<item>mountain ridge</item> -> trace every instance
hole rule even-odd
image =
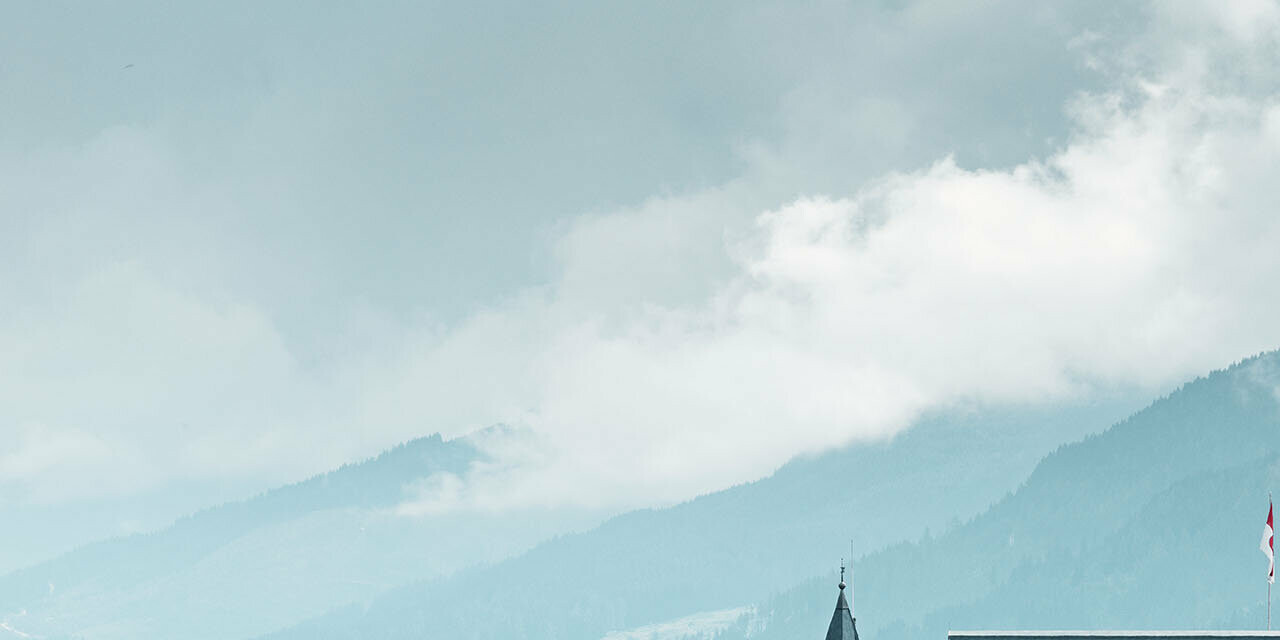
[[[1059,410],[1054,416],[1071,427],[1024,428],[1045,416],[1015,413],[998,420],[980,413],[960,419],[927,421],[886,442],[854,445],[839,451],[792,461],[769,477],[662,509],[637,510],[611,519],[590,532],[557,538],[494,567],[470,569],[450,578],[399,588],[375,600],[368,608],[345,608],[268,638],[441,637],[588,638],[704,612],[744,606],[821,570],[842,554],[859,513],[874,512],[882,516],[859,532],[862,549],[877,549],[909,537],[904,531],[921,531],[929,521],[922,513],[948,514],[956,524],[1005,496],[1060,439],[1030,447],[1027,442],[1057,428],[1079,438],[1090,413]],[[513,590],[519,597],[497,597],[496,589]],[[850,485],[849,467],[861,472]],[[1095,427],[1100,430],[1116,419],[1111,417]],[[472,629],[472,620],[489,621]],[[1023,469],[1016,477],[1007,469]]]
[[[1230,515],[1245,538],[1256,538],[1263,513],[1223,511],[1223,502],[1241,506],[1246,485],[1259,487],[1256,500],[1264,508],[1265,496],[1256,467],[1265,465],[1271,482],[1280,481],[1275,469],[1280,451],[1280,352],[1269,351],[1195,379],[1103,432],[1061,447],[1042,461],[1018,490],[972,520],[938,538],[906,543],[862,559],[858,565],[864,610],[875,612],[864,624],[869,634],[894,639],[935,638],[959,618],[967,618],[973,627],[992,628],[1044,625],[1056,619],[1047,613],[1065,608],[1050,602],[1074,603],[1075,618],[1055,618],[1069,628],[1147,627],[1156,620],[1148,610],[1188,628],[1202,628],[1235,615],[1211,594],[1179,594],[1180,610],[1159,603],[1130,611],[1132,615],[1107,614],[1106,598],[1121,592],[1090,589],[1069,581],[1089,567],[1095,582],[1146,580],[1159,586],[1153,569],[1117,561],[1116,536],[1136,526],[1142,513],[1161,504],[1161,497],[1173,492],[1182,496],[1180,518],[1164,523],[1177,535],[1209,545],[1217,539],[1194,527]],[[725,633],[723,638],[779,638],[795,634],[798,628],[783,621],[769,632],[770,616],[784,621],[801,601],[816,598],[831,587],[821,580],[811,580],[770,599],[758,609],[773,612]],[[1230,547],[1232,561],[1247,563],[1257,552],[1255,539]],[[1203,562],[1194,566],[1202,581],[1225,584],[1219,565]],[[1129,542],[1126,547],[1136,558],[1148,553]],[[1198,496],[1195,487],[1213,486],[1217,492]],[[1075,588],[1072,597],[1051,599],[1051,595]],[[747,633],[748,624],[766,627],[764,633]],[[1189,618],[1178,611],[1201,611],[1200,619]],[[1098,562],[1096,556],[1111,552],[1111,562]],[[1014,614],[1020,611],[1042,613],[1040,617]],[[1081,611],[1091,605],[1097,612]]]
[[[367,600],[382,591],[424,575],[442,575],[476,563],[493,562],[558,532],[593,524],[602,514],[586,511],[534,509],[502,515],[476,514],[425,516],[401,514],[393,507],[411,498],[415,482],[438,474],[464,475],[472,465],[488,458],[474,441],[492,429],[446,441],[439,433],[408,441],[369,458],[238,501],[207,508],[178,519],[164,529],[96,542],[42,563],[0,576],[0,602],[4,602],[4,619],[21,631],[48,637],[124,638],[131,637],[222,638],[258,634],[346,603]],[[241,616],[221,618],[224,610],[240,611]],[[512,530],[515,521],[527,522],[526,528]]]

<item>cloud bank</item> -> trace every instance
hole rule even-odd
[[[509,414],[552,439],[563,456],[525,481],[503,480],[483,497],[533,499],[542,492],[592,501],[670,499],[757,476],[795,454],[898,431],[923,411],[966,403],[1035,403],[1083,397],[1112,388],[1154,390],[1279,344],[1280,220],[1273,177],[1280,168],[1280,96],[1218,75],[1217,65],[1258,63],[1277,40],[1275,6],[1262,4],[1246,19],[1232,9],[1194,17],[1175,15],[1158,25],[1192,38],[1190,47],[1159,53],[1162,66],[1142,71],[1129,67],[1115,92],[1079,96],[1069,107],[1076,129],[1061,151],[1003,170],[966,170],[947,157],[922,170],[883,176],[846,198],[807,196],[756,216],[744,230],[721,224],[740,184],[682,198],[658,199],[637,210],[579,221],[563,238],[564,275],[556,289],[515,303],[473,324],[416,360],[414,371],[436,371],[415,387],[430,388],[450,369],[449,353],[471,353],[482,344],[510,345],[508,360],[455,390],[485,388],[484,378],[497,395],[478,398],[468,413],[502,405],[512,388],[525,391]],[[591,305],[610,298],[607,284],[629,266],[654,279],[653,289],[680,288],[691,236],[705,242],[718,232],[734,266],[732,276],[696,303],[660,304],[620,291],[610,306]]]
[[[1202,4],[1152,10],[1134,38],[1083,28],[1071,20],[1018,13],[1011,20],[1050,23],[1065,55],[1106,81],[1077,90],[1023,83],[980,88],[950,104],[918,88],[1001,76],[1006,51],[957,37],[973,17],[948,5],[913,5],[867,22],[822,5],[792,14],[760,6],[731,22],[751,41],[765,24],[795,27],[797,35],[769,40],[771,78],[811,67],[786,59],[795,42],[840,43],[847,38],[803,38],[814,28],[849,29],[904,59],[916,55],[901,34],[932,36],[939,52],[982,50],[987,68],[931,73],[938,61],[926,56],[898,69],[902,91],[858,92],[852,81],[873,81],[878,66],[811,43],[813,58],[837,60],[776,92],[775,133],[738,140],[735,176],[555,220],[536,234],[547,254],[547,277],[482,297],[453,320],[430,306],[431,261],[413,263],[414,251],[462,256],[445,227],[428,242],[389,221],[427,192],[377,192],[397,175],[357,169],[362,187],[330,193],[322,183],[345,165],[316,151],[350,149],[353,168],[392,138],[352,143],[359,130],[310,138],[280,115],[299,112],[325,127],[344,120],[333,109],[303,110],[298,86],[276,91],[230,131],[233,137],[294,140],[297,146],[252,146],[241,170],[205,175],[228,164],[230,143],[190,156],[191,125],[171,122],[101,129],[80,146],[35,147],[3,156],[5,224],[0,324],[1,486],[5,500],[54,501],[138,492],[179,479],[293,478],[428,432],[459,435],[498,422],[527,426],[537,438],[489,442],[497,461],[465,478],[435,478],[406,512],[553,503],[624,506],[669,501],[762,475],[797,454],[897,432],[925,411],[966,403],[1038,403],[1080,398],[1115,388],[1154,390],[1280,343],[1278,188],[1280,105],[1269,61],[1278,43],[1274,4]],[[1020,137],[1004,125],[1049,95],[1068,116],[1051,136]],[[1014,37],[995,35],[991,42],[1027,47],[1029,60],[1057,60]],[[506,191],[505,207],[521,207],[519,191]],[[378,246],[396,257],[375,269]]]

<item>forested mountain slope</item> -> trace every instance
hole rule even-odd
[[[263,633],[347,603],[365,601],[392,587],[506,557],[556,533],[597,523],[599,515],[568,510],[534,510],[502,514],[404,515],[393,507],[413,497],[413,486],[437,473],[462,474],[483,455],[468,437],[445,441],[437,435],[407,442],[372,459],[187,517],[160,531],[99,542],[47,562],[0,577],[0,601],[5,622],[21,632],[47,637],[120,638],[229,638]]]
[[[797,459],[766,479],[718,492],[666,509],[637,511],[617,517],[593,531],[548,542],[513,560],[394,591],[365,607],[337,611],[275,637],[283,638],[440,637],[491,638],[595,638],[611,630],[629,628],[703,611],[750,604],[837,563],[852,535],[861,550],[877,549],[919,536],[927,527],[939,532],[977,513],[1005,495],[1057,444],[1100,429],[1133,409],[1129,403],[1117,402],[1104,405],[1032,411],[959,411],[927,420],[886,443],[859,444],[819,456]]]
[[[869,637],[892,639],[945,637],[947,628],[1206,628],[1220,626],[1260,626],[1265,596],[1265,559],[1257,550],[1269,488],[1280,486],[1280,356],[1273,351],[1194,381],[1103,433],[1062,448],[1046,458],[1016,493],[963,526],[944,535],[895,546],[862,559],[857,566],[859,625]],[[801,637],[821,624],[809,620],[831,599],[833,579],[828,574],[761,601],[756,613],[724,636],[766,638]]]

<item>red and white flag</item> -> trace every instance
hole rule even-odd
[[[1269,506],[1269,511],[1261,542],[1261,551],[1268,557],[1270,565],[1269,569],[1268,582],[1275,583],[1274,570],[1275,563],[1274,558],[1274,537],[1273,506]]]

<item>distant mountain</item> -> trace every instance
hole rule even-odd
[[[375,458],[182,519],[161,531],[91,544],[53,560],[0,577],[0,616],[14,630],[41,637],[126,638],[232,638],[261,634],[338,606],[365,601],[394,586],[502,559],[556,533],[598,522],[599,514],[544,510],[490,515],[402,516],[392,508],[413,496],[409,491],[424,479],[438,473],[462,474],[484,455],[468,438],[444,440],[438,435],[407,442]]]
[[[47,561],[87,544],[109,538],[159,530],[202,507],[224,503],[253,494],[258,478],[238,481],[195,481],[173,482],[164,486],[125,495],[90,496],[60,500],[33,499],[21,486],[10,486],[0,493],[0,522],[10,526],[0,526],[0,575]]]
[[[864,637],[880,640],[939,640],[949,628],[1257,628],[1264,624],[1265,559],[1258,550],[1268,488],[1280,487],[1280,354],[1272,351],[1190,383],[1104,433],[1064,447],[1046,458],[1017,492],[972,521],[941,536],[903,544],[873,554],[857,563],[857,612]],[[817,637],[835,588],[831,572],[760,601],[755,613],[744,617],[721,637],[759,639]]]
[[[1273,351],[1196,380],[1140,410],[1125,397],[1100,405],[1012,410],[968,407],[933,416],[889,441],[859,444],[794,460],[766,478],[666,508],[631,511],[584,533],[561,535],[574,514],[540,512],[405,518],[390,510],[416,482],[433,473],[461,473],[483,454],[467,440],[422,439],[366,462],[195,516],[159,533],[101,543],[0,579],[5,625],[50,638],[274,638],[576,638],[624,637],[677,636],[700,625],[721,640],[815,637],[825,629],[834,599],[834,565],[852,535],[858,548],[855,603],[863,636],[872,640],[938,640],[949,628],[1258,626],[1266,592],[1257,545],[1268,487],[1280,480],[1280,354]]]
[[[959,410],[933,417],[887,442],[857,444],[819,456],[796,459],[765,479],[708,495],[668,509],[637,511],[612,519],[595,530],[546,542],[518,558],[390,592],[367,607],[348,607],[271,637],[276,639],[349,638],[599,638],[608,632],[673,620],[696,613],[724,611],[765,600],[770,594],[834,566],[854,535],[859,549],[868,552],[956,526],[1009,493],[1055,445],[1101,430],[1136,407],[1132,402],[1118,401],[1104,405],[1033,410]],[[833,595],[821,597],[824,626]]]

